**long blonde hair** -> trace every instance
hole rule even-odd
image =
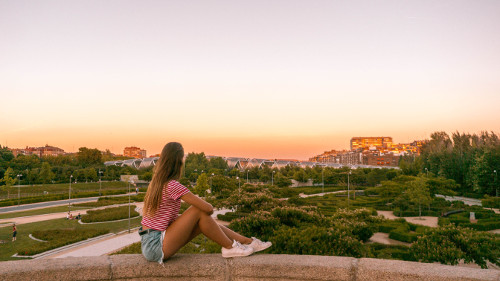
[[[154,173],[145,197],[143,211],[144,215],[153,216],[158,209],[162,199],[162,194],[164,186],[171,180],[179,180],[180,178],[183,164],[184,150],[181,144],[176,142],[170,142],[165,145],[162,151],[159,159],[154,168]]]

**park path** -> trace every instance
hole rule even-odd
[[[422,218],[416,217],[398,217],[393,214],[393,211],[381,211],[377,210],[378,215],[381,215],[386,218],[392,220],[403,218],[408,222],[410,223],[422,225],[432,227],[437,227],[438,225],[438,217],[424,216],[420,217]]]
[[[300,193],[299,196],[299,197],[304,198],[316,196],[323,196],[329,194],[344,193],[348,192],[345,190],[339,190],[341,191],[325,192],[323,193],[309,194]]]

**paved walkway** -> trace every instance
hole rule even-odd
[[[44,258],[57,258],[76,257],[95,256],[99,256],[106,255],[121,249],[129,245],[140,241],[140,237],[136,229],[130,233],[127,232],[98,241],[83,245],[76,248],[61,252]]]
[[[316,196],[323,196],[329,194],[343,193],[347,193],[347,190],[339,190],[341,191],[325,192],[323,193],[309,194],[300,193],[299,196],[299,197],[304,198]]]

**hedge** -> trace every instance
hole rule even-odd
[[[417,240],[418,234],[414,233],[411,233],[400,227],[391,231],[389,234],[389,238],[395,240],[410,243],[414,242]]]
[[[489,196],[484,199],[481,200],[482,204],[482,206],[486,207],[495,208],[500,208],[500,197],[489,197]]]
[[[115,207],[98,210],[91,210],[87,212],[87,214],[82,216],[82,222],[86,223],[97,222],[112,221],[117,220],[124,219],[129,217],[129,206],[121,206],[119,207]],[[130,205],[130,218],[139,216],[139,213],[135,211],[135,205]]]

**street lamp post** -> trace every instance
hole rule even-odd
[[[240,179],[241,178],[237,177],[236,178],[238,181],[238,187],[239,197],[241,194],[241,192]]]
[[[497,176],[497,172],[498,171],[494,170],[495,176],[495,182],[494,180],[495,184],[496,192],[496,197],[498,197],[498,189]]]
[[[18,181],[18,205],[20,205],[20,178],[22,175],[23,174],[19,174],[17,175]]]
[[[349,171],[348,174],[348,194],[347,198],[348,208],[349,210],[349,205],[350,189],[350,181],[349,177],[351,173],[351,171]]]
[[[69,189],[69,200],[72,198],[71,197],[71,185],[73,176],[71,175],[70,174]],[[71,203],[68,200],[68,210],[70,213],[70,207]]]
[[[322,193],[324,193],[324,167],[322,167]]]
[[[214,175],[214,173],[212,173],[210,179],[210,192],[212,192],[212,179]]]
[[[128,233],[130,233],[130,227],[131,229],[130,225],[132,224],[130,224],[131,210],[130,212],[131,205],[130,190],[130,186],[131,182],[134,183],[132,182],[134,181],[129,181],[128,184],[128,195],[129,199],[128,208],[129,215],[128,216]]]
[[[99,192],[99,196],[101,196],[102,184],[102,173],[103,173],[99,168],[99,185],[100,187]]]
[[[272,187],[274,184],[274,175],[275,171],[272,171]]]
[[[246,181],[248,184],[249,180],[249,176],[248,175],[249,171],[247,169],[246,171]]]
[[[427,178],[428,176],[428,168],[425,168],[426,174]]]

